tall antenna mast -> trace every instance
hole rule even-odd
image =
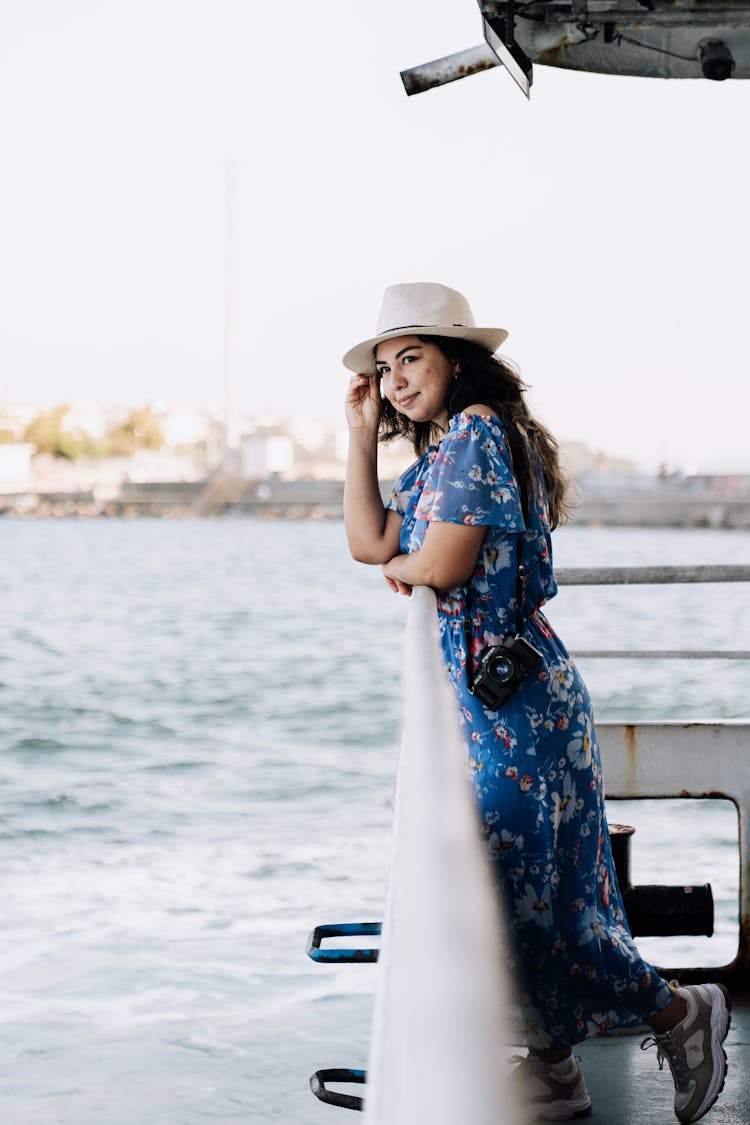
[[[235,196],[234,174],[231,162],[227,161],[225,175],[224,248],[224,383],[223,468],[228,469],[236,467],[231,463],[235,444],[234,407],[236,381],[235,356],[234,289]]]

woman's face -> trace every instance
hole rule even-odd
[[[433,422],[445,428],[448,422],[447,407],[448,393],[455,367],[435,344],[423,342],[416,336],[403,336],[390,339],[377,345],[375,353],[376,370],[381,380],[382,393],[398,412],[413,422]]]

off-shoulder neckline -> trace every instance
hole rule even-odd
[[[447,429],[438,443],[430,445],[422,456],[425,457],[435,454],[444,440],[448,437],[455,423],[462,419],[469,421],[473,419],[479,419],[487,423],[494,423],[504,426],[502,419],[496,415],[475,413],[463,410],[457,412],[449,418]]]
[[[475,418],[481,419],[486,422],[493,422],[502,424],[502,419],[498,416],[494,414],[482,414],[477,412],[463,410],[454,414],[449,421],[449,429],[457,419],[464,418],[468,420]]]

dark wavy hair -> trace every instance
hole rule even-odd
[[[527,388],[514,364],[506,358],[495,356],[482,346],[466,340],[419,334],[421,342],[434,344],[449,361],[459,367],[460,373],[450,384],[446,405],[449,417],[475,404],[487,404],[501,419],[506,430],[515,475],[529,496],[527,483],[531,476],[531,462],[535,463],[542,472],[547,492],[550,523],[553,528],[565,522],[569,514],[568,481],[560,465],[558,443],[550,431],[531,414],[524,397]],[[433,422],[412,422],[385,399],[378,440],[387,441],[403,436],[410,440],[417,454],[421,455],[443,435]]]

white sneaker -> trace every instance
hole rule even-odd
[[[724,1085],[727,1067],[727,1059],[722,1045],[727,1035],[731,1020],[731,997],[723,985],[710,984],[679,987],[675,992],[684,999],[688,1010],[684,1019],[668,1032],[647,1037],[641,1044],[642,1050],[656,1045],[659,1068],[663,1069],[664,1058],[669,1063],[675,1086],[675,1113],[679,1121],[684,1123],[695,1122],[705,1115],[715,1102]]]
[[[509,1061],[519,1063],[511,1079],[516,1088],[519,1102],[529,1110],[532,1120],[569,1120],[591,1116],[592,1105],[577,1058],[571,1057],[569,1069],[561,1073],[554,1065],[545,1062],[537,1055],[531,1052],[527,1057],[515,1056]]]

